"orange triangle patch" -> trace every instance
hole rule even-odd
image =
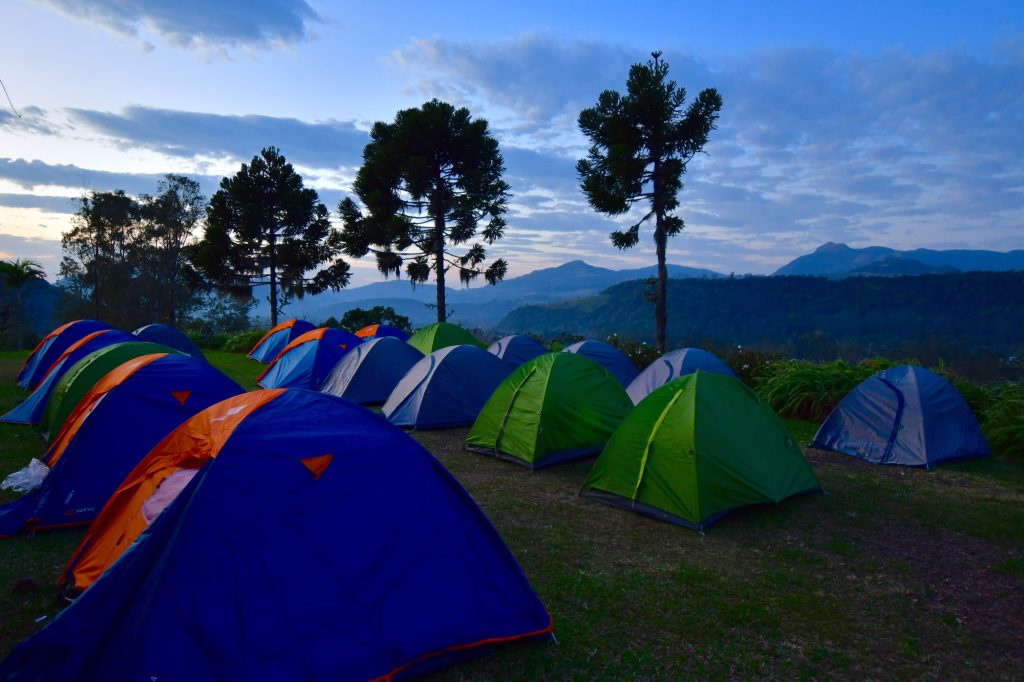
[[[347,344],[339,344],[339,347],[343,350],[347,350]]]
[[[331,463],[333,457],[332,453],[319,456],[300,459],[300,461],[313,475],[314,479],[318,479]]]
[[[190,395],[192,391],[188,390],[184,390],[182,391],[172,391],[171,394],[179,403],[179,404],[183,406]]]

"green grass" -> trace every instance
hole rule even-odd
[[[930,471],[870,465],[841,455],[811,450],[807,456],[827,492],[734,512],[709,528],[704,535],[576,496],[593,460],[570,463],[537,472],[462,450],[466,428],[414,434],[459,480],[490,518],[552,615],[558,644],[528,643],[501,648],[480,659],[440,673],[441,680],[520,679],[524,680],[802,678],[1024,678],[1024,570],[1024,464],[1000,459],[958,464]],[[0,541],[0,654],[41,627],[34,619],[57,612],[51,585],[81,535],[81,530]],[[42,451],[42,442],[30,428],[0,425],[0,475],[14,470]],[[210,353],[211,360],[249,388],[262,366],[238,354]],[[24,395],[12,385],[19,356],[0,355],[0,402],[9,407]],[[797,441],[805,443],[816,430],[816,423],[786,420]],[[39,584],[39,590],[17,595],[10,588],[27,577]]]

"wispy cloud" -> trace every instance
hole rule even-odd
[[[157,184],[165,174],[131,173],[111,172],[86,168],[69,164],[50,164],[39,161],[29,161],[21,159],[0,158],[0,180],[5,180],[27,190],[42,187],[59,187],[87,191],[110,191],[121,189],[131,194],[153,194],[156,190]],[[192,175],[193,179],[201,183],[205,191],[215,190],[220,177]],[[21,194],[5,194],[0,199],[0,204],[10,206],[25,205],[12,203]],[[21,198],[22,202],[31,200]]]
[[[68,16],[100,25],[116,33],[141,41],[145,32],[156,34],[172,44],[188,48],[223,50],[235,47],[267,48],[280,44],[294,44],[307,38],[309,25],[321,19],[305,0],[218,0],[211,2],[195,0],[35,0]]]

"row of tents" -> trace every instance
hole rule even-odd
[[[62,422],[51,422],[52,442],[44,458],[51,469],[39,489],[0,509],[0,534],[95,521],[60,579],[67,594],[85,593],[59,619],[0,663],[0,671],[58,671],[70,678],[108,677],[112,647],[132,649],[131,671],[172,670],[172,676],[227,678],[254,670],[237,661],[250,644],[266,645],[214,612],[270,585],[276,610],[252,616],[269,634],[282,623],[301,633],[301,618],[311,614],[308,593],[327,567],[348,586],[342,599],[363,626],[382,627],[373,670],[386,677],[422,672],[507,640],[551,637],[551,622],[510,553],[467,494],[424,449],[396,426],[471,424],[465,447],[536,468],[600,452],[581,490],[584,496],[701,530],[731,509],[820,489],[817,479],[779,417],[717,358],[694,348],[668,354],[640,373],[614,373],[617,349],[592,341],[558,354],[525,337],[506,337],[485,350],[465,331],[437,325],[407,340],[380,327],[370,333],[299,328],[296,338],[286,338],[260,381],[266,389],[248,393],[205,361],[171,347],[130,357],[101,375],[93,349],[64,372],[93,381]],[[864,451],[882,463],[926,463],[942,447],[949,459],[987,453],[969,410],[949,384],[921,368],[895,368],[856,389],[820,429],[814,443],[837,448],[885,439]],[[184,624],[162,622],[178,602],[209,598],[210,610],[201,620],[218,654],[191,643]],[[270,649],[283,674],[299,650],[317,665],[313,678],[338,672],[334,649],[314,654],[290,639],[287,648]],[[456,604],[480,599],[482,612],[451,614],[430,627],[430,637],[416,630],[443,604],[419,597],[417,590],[434,590]],[[305,365],[321,392],[268,385],[267,375]],[[31,355],[22,373],[45,362],[35,356],[63,346],[51,369],[84,348],[60,339],[73,324]],[[384,564],[409,567],[426,560],[423,579],[402,573],[368,576]],[[189,652],[180,662],[153,650],[162,640]],[[490,594],[496,579],[515,599],[515,607]],[[94,627],[103,635],[86,661],[79,643],[90,642]],[[216,577],[209,586],[198,576],[181,579],[187,565]],[[331,346],[341,353],[329,368],[315,362]],[[97,615],[111,603],[130,620]],[[439,533],[462,538],[454,549],[435,536]],[[338,653],[346,662],[359,659],[356,646]],[[383,404],[380,417],[354,404]],[[363,556],[366,533],[381,541]],[[906,459],[924,448],[924,462]],[[445,572],[452,560],[467,570]]]

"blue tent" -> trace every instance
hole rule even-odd
[[[204,360],[206,359],[201,350],[192,339],[178,329],[165,324],[156,323],[137,328],[132,334],[142,340],[160,344],[180,351],[198,359]]]
[[[723,361],[713,354],[698,348],[684,348],[667,352],[651,363],[627,386],[627,393],[636,405],[650,393],[669,381],[694,372],[698,370],[715,372],[739,379],[732,369]]]
[[[487,350],[508,364],[514,369],[523,363],[534,358],[549,352],[540,342],[528,336],[522,335],[510,335],[502,338],[490,345]]]
[[[40,487],[0,508],[0,537],[12,535],[18,532],[83,524],[91,521],[125,477],[160,440],[192,415],[221,400],[242,392],[242,388],[208,363],[183,354],[157,353],[133,358],[107,374],[90,390],[71,414],[43,458],[50,470]]]
[[[212,406],[178,428],[153,452],[176,465],[194,462],[195,476],[119,559],[44,629],[15,648],[0,665],[0,679],[249,681],[405,679],[478,655],[505,641],[551,638],[551,620],[511,553],[472,499],[438,461],[410,437],[371,412],[341,399],[308,390],[253,391]]]
[[[258,378],[257,384],[264,388],[303,388],[315,391],[319,390],[337,363],[351,350],[362,343],[362,339],[349,332],[334,328],[318,328],[301,335],[288,344]]]
[[[38,424],[49,397],[60,378],[80,360],[94,351],[116,343],[123,343],[137,341],[136,337],[121,331],[107,328],[83,337],[67,348],[52,369],[25,400],[0,418],[0,422],[27,424]]]
[[[44,378],[48,370],[69,347],[86,336],[100,330],[111,329],[107,324],[93,320],[76,320],[56,328],[41,341],[28,357],[17,376],[18,386],[24,389],[32,389]]]
[[[384,336],[377,338],[370,338],[342,357],[321,387],[321,392],[342,397],[356,403],[367,404],[383,403],[398,383],[413,366],[424,357],[420,351],[396,337]]]
[[[394,389],[382,408],[382,413],[392,424],[419,429],[445,428],[472,424],[495,388],[506,378],[513,368],[482,348],[466,345],[444,347],[423,358],[412,367]]]
[[[399,328],[384,324],[374,324],[361,328],[354,333],[361,338],[367,339],[387,337],[393,337],[405,341],[409,339],[409,334]]]
[[[899,366],[884,370],[865,380],[846,396],[823,423],[810,445],[840,452],[878,464],[896,464],[927,467],[944,461],[989,456],[990,451],[973,414],[956,389],[941,376],[916,366]]]
[[[248,353],[248,357],[264,363],[272,362],[278,355],[291,341],[316,328],[313,324],[302,320],[287,320],[270,329],[254,346]]]
[[[587,357],[595,361],[607,370],[625,388],[638,376],[639,372],[633,362],[624,354],[612,345],[597,340],[585,340],[566,347],[562,352],[574,353]]]

